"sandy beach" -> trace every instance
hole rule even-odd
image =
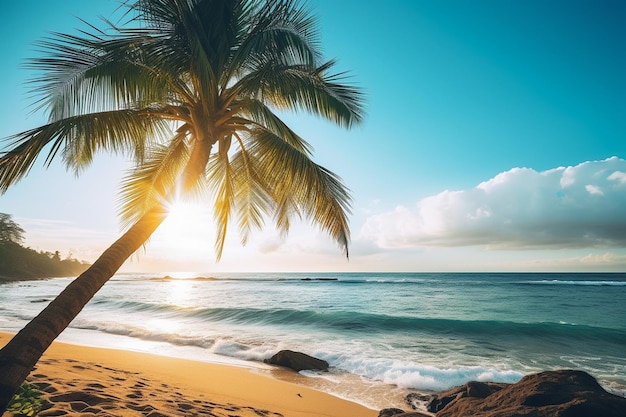
[[[162,416],[271,417],[376,416],[379,412],[348,401],[281,379],[274,378],[260,370],[172,358],[129,351],[87,347],[56,342],[48,350],[28,377],[28,381],[43,388],[43,397],[47,403],[38,416],[78,415],[83,416]],[[12,335],[0,332],[0,345],[5,345]]]

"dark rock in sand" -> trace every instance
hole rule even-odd
[[[303,353],[289,350],[281,350],[269,359],[265,360],[266,363],[286,367],[294,370],[298,372],[302,370],[320,370],[324,371],[328,370],[329,365],[326,361],[308,355]]]
[[[393,408],[387,408],[389,409],[384,409],[380,411],[378,417],[431,417],[429,415],[413,411],[407,412],[401,409]]]
[[[626,399],[606,392],[592,376],[582,371],[568,370],[542,372],[526,376],[516,384],[493,384],[472,382],[436,395],[429,405],[429,411],[437,413],[437,417],[459,417],[463,416],[484,417],[511,417],[515,416],[536,417],[585,417],[589,416],[618,417],[626,417]]]
[[[405,413],[405,411],[401,409],[395,408],[388,408],[380,411],[378,417],[391,417],[396,416],[396,415]]]

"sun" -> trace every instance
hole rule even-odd
[[[205,206],[188,202],[178,201],[168,206],[168,216],[161,226],[168,237],[178,239],[187,239],[194,237],[204,236],[206,237],[213,228],[212,214]]]
[[[178,201],[168,206],[168,216],[153,235],[150,246],[167,257],[174,257],[178,259],[189,259],[201,256],[205,257],[211,253],[215,227],[213,223],[212,214],[206,206],[187,202]]]
[[[188,229],[193,228],[201,218],[205,215],[205,211],[202,206],[196,204],[185,202],[176,202],[168,205],[168,216],[166,220],[172,227]]]

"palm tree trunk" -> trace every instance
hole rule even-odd
[[[116,272],[121,266],[135,251],[141,247],[167,216],[165,210],[153,209],[142,217],[95,261],[93,265],[72,282],[36,317],[31,321],[0,350],[0,416],[5,410],[12,397],[46,350],[60,333],[64,330],[96,293]]]
[[[153,208],[145,214],[126,232],[103,253],[89,268],[73,281],[37,316],[32,320],[0,350],[0,415],[4,413],[9,402],[46,350],[61,332],[65,329],[97,292],[117,271],[128,258],[145,243],[167,216],[167,211],[164,206],[160,205]],[[180,186],[183,192],[192,189],[195,181],[202,176],[211,153],[211,145],[201,131],[200,139],[195,141],[188,161],[181,175]]]

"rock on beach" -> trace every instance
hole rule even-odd
[[[328,370],[329,364],[325,360],[319,359],[303,353],[289,350],[281,350],[270,358],[265,361],[266,363],[285,367],[296,371],[297,372],[304,370],[320,370],[324,371]]]
[[[559,370],[542,372],[525,376],[517,384],[504,384],[472,382],[435,395],[428,406],[428,411],[435,413],[437,417],[459,417],[463,416],[484,417],[512,417],[516,416],[537,417],[585,417],[589,416],[618,417],[626,417],[626,398],[611,394],[604,390],[592,376],[585,372],[576,370]]]

